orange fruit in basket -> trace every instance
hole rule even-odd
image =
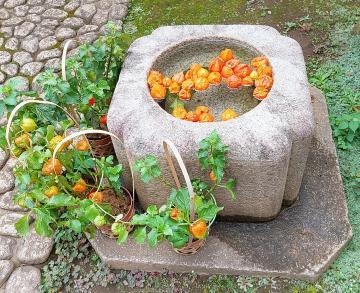
[[[255,86],[258,87],[265,87],[266,89],[270,89],[272,87],[273,81],[272,77],[271,77],[267,75],[262,75],[259,79],[255,80]]]
[[[166,94],[166,90],[165,86],[164,86],[160,84],[155,83],[151,88],[150,93],[153,99],[158,100],[163,100],[165,98]]]
[[[206,90],[209,86],[209,82],[207,78],[203,77],[198,77],[195,81],[195,89],[199,91],[201,91]]]
[[[264,56],[260,56],[253,58],[250,63],[252,67],[257,68],[261,65],[269,65],[269,63],[268,59]]]
[[[180,119],[185,119],[187,112],[185,108],[180,106],[181,107],[175,107],[172,112],[172,115],[177,118]]]
[[[101,203],[103,200],[103,193],[99,191],[94,191],[96,192],[93,192],[88,195],[88,199],[89,199],[94,202],[97,203]]]
[[[233,75],[234,75],[234,73],[233,69],[232,69],[229,67],[225,65],[222,69],[221,72],[221,76],[225,78],[227,78]]]
[[[187,112],[185,119],[192,122],[198,122],[199,120],[199,115],[192,111],[188,111],[190,112]]]
[[[45,195],[50,198],[58,194],[59,194],[59,190],[57,186],[53,185],[52,187],[51,185],[48,189],[47,188],[44,192]]]
[[[169,92],[173,94],[178,93],[180,91],[180,87],[179,83],[178,83],[174,81],[172,81],[169,87]]]
[[[186,101],[190,100],[191,98],[191,93],[190,91],[185,89],[181,89],[178,95],[181,100]]]
[[[30,135],[27,133],[25,133],[15,138],[15,145],[20,148],[25,149],[30,146],[31,142]]]
[[[229,108],[228,108],[222,113],[221,118],[221,120],[224,121],[230,120],[235,118],[239,116],[233,109]]]
[[[204,68],[200,68],[197,72],[197,74],[196,72],[197,77],[203,77],[207,78],[209,76],[209,72],[208,70]]]
[[[264,65],[260,65],[257,69],[257,72],[259,76],[265,75],[272,76],[272,68],[269,66]]]
[[[147,81],[150,86],[152,86],[156,83],[158,84],[162,84],[163,80],[163,75],[158,71],[153,71],[155,70],[151,71],[149,72],[151,73],[149,73]]]
[[[212,72],[221,72],[222,69],[225,64],[225,62],[221,59],[218,57],[214,57],[216,58],[213,58],[210,62],[208,66],[211,73]]]
[[[72,189],[75,193],[79,194],[83,193],[87,190],[87,186],[85,181],[81,178],[75,183],[75,184]]]
[[[56,173],[54,174],[60,175],[62,172],[62,166],[59,160],[50,158],[44,164],[42,168],[42,173],[45,175],[50,175]]]
[[[199,117],[199,122],[213,122],[214,120],[214,116],[210,113],[202,113]]]
[[[225,49],[221,51],[219,56],[224,62],[225,60],[225,62],[234,58],[234,54],[232,50],[230,49]]]
[[[85,151],[89,150],[90,147],[89,146],[88,142],[84,139],[79,141],[78,141],[75,146],[75,150],[76,149],[80,151]]]
[[[228,88],[232,89],[236,89],[240,87],[241,87],[242,82],[241,78],[235,75],[233,75],[228,78],[227,77],[226,83]]]
[[[211,72],[208,77],[208,80],[210,84],[212,84],[217,85],[221,83],[222,77],[220,73],[218,72]]]
[[[205,221],[201,219],[200,219],[190,224],[189,229],[190,232],[194,238],[199,239],[203,239],[206,237],[207,231],[207,226]]]
[[[268,93],[268,89],[264,87],[256,87],[254,90],[253,95],[256,99],[261,100],[265,99],[267,97]]]

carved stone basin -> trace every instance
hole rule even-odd
[[[265,26],[231,25],[211,25],[209,26],[181,26],[161,27],[148,36],[136,40],[130,47],[119,78],[108,116],[108,126],[110,131],[122,137],[131,163],[148,154],[154,154],[158,159],[165,177],[171,180],[170,174],[162,148],[162,139],[169,139],[177,146],[184,160],[191,177],[208,181],[208,175],[201,172],[196,153],[200,141],[215,129],[219,134],[223,142],[230,147],[226,177],[237,178],[236,199],[232,201],[228,195],[221,193],[215,194],[219,205],[225,207],[220,215],[235,219],[259,221],[272,219],[277,216],[283,204],[289,204],[295,201],[298,195],[309,151],[314,126],[309,89],[302,50],[295,40],[281,35],[275,29]],[[173,74],[187,69],[191,63],[197,62],[205,64],[223,48],[231,48],[236,51],[239,58],[247,62],[254,56],[265,55],[269,60],[273,70],[274,83],[268,97],[260,103],[251,98],[250,92],[244,89],[235,92],[220,86],[201,93],[197,93],[192,102],[197,103],[209,102],[216,116],[228,106],[236,107],[242,115],[235,119],[224,122],[194,123],[177,119],[161,107],[151,98],[147,84],[147,75],[151,69],[160,70],[166,74]],[[158,179],[144,185],[136,175],[135,184],[140,203],[144,207],[150,204],[162,205],[167,199],[169,192]],[[124,149],[114,141],[118,158],[124,156]]]

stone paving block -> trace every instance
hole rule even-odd
[[[99,233],[91,241],[94,248],[104,262],[115,269],[123,269],[153,271],[159,271],[168,270],[176,272],[189,272],[194,271],[200,274],[231,274],[268,276],[292,278],[316,281],[335,259],[352,237],[352,230],[348,220],[348,212],[334,144],[332,139],[325,99],[323,95],[316,89],[312,88],[312,103],[315,119],[316,129],[299,195],[299,200],[289,207],[283,209],[277,218],[271,221],[262,223],[244,223],[216,222],[212,228],[204,247],[196,254],[189,256],[177,255],[165,242],[152,250],[146,244],[139,246],[131,240],[120,246],[116,244],[115,240],[108,238]]]
[[[19,206],[14,202],[14,198],[17,194],[17,190],[15,189],[13,190],[12,190],[0,195],[0,209],[1,209],[18,212],[24,212],[27,210]]]
[[[28,235],[20,239],[18,245],[15,255],[16,258],[20,263],[33,265],[36,264],[40,264],[46,261],[50,254],[52,250],[54,242],[52,238],[39,236],[36,232],[32,229]]]
[[[0,210],[0,235],[6,236],[19,237],[15,228],[15,223],[24,215],[23,213],[15,212]]]
[[[15,249],[17,243],[15,239],[10,237],[0,236],[0,260],[8,260],[12,258],[14,249]]]
[[[7,293],[32,293],[39,292],[39,287],[41,279],[41,274],[39,269],[35,267],[29,266],[21,266],[14,270],[14,271],[11,275],[6,284],[5,291]]]
[[[0,260],[0,287],[4,284],[6,280],[7,280],[14,268],[14,264],[12,261],[8,260]]]

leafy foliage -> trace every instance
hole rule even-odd
[[[148,155],[144,157],[144,158],[136,160],[135,164],[134,165],[134,170],[140,173],[140,177],[143,182],[147,183],[154,178],[161,176],[161,171],[156,158],[154,155]]]

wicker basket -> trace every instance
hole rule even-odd
[[[192,223],[195,219],[195,196],[194,192],[189,175],[180,154],[175,146],[172,142],[168,140],[163,140],[163,146],[165,154],[169,167],[174,179],[177,188],[181,188],[181,185],[169,150],[170,148],[174,155],[183,174],[188,190],[189,194],[190,212],[190,220]],[[205,239],[195,239],[191,236],[188,242],[184,247],[180,248],[174,248],[173,246],[174,251],[180,254],[185,255],[191,255],[197,252],[203,247],[205,243]],[[209,223],[207,228],[209,232],[211,226],[215,219],[215,216]],[[216,202],[214,196],[213,198],[214,202]]]
[[[91,150],[92,155],[97,158],[105,157],[110,155],[114,155],[115,151],[113,145],[110,135],[91,135],[87,134],[86,137],[89,143]]]
[[[125,222],[130,222],[135,213],[134,200],[133,194],[129,192],[126,188],[122,187],[121,188],[122,190],[125,195],[130,198],[131,203],[130,204],[129,210],[127,212],[123,217],[121,220]],[[106,225],[104,225],[98,228],[100,231],[102,233],[109,238],[117,238],[112,232],[110,223]],[[129,224],[127,224],[126,227],[128,232],[130,232],[133,230],[133,226]]]

